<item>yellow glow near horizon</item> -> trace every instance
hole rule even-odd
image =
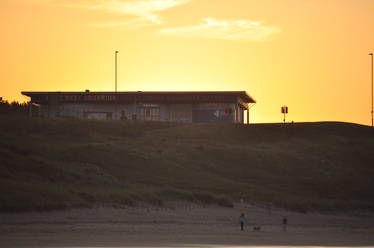
[[[353,1],[349,0],[284,0],[280,1],[264,0],[51,0],[2,0],[0,4],[1,39],[0,94],[5,100],[28,100],[19,93],[24,90],[37,91],[110,91],[114,89],[114,51],[119,49],[119,80],[118,89],[122,91],[229,90],[245,90],[259,102],[251,111],[251,122],[279,122],[283,119],[279,108],[284,105],[290,106],[287,120],[302,121],[343,121],[370,124],[370,60],[368,53],[374,50],[374,34],[372,30],[374,1],[368,0]]]

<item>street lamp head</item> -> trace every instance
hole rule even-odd
[[[119,51],[115,51],[115,53],[119,53]]]
[[[373,56],[373,53],[369,53],[369,55]]]

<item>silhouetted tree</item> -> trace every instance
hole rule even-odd
[[[23,102],[21,103],[17,101],[13,101],[9,103],[8,101],[0,101],[0,115],[26,115],[30,112],[29,111],[30,102]],[[33,106],[33,111],[37,111],[37,106]]]

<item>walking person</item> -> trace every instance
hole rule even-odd
[[[286,217],[284,217],[282,223],[282,227],[283,231],[286,231],[287,227],[287,223],[288,221]]]
[[[244,229],[244,224],[246,220],[245,217],[244,213],[242,213],[239,218],[241,229],[242,232]]]

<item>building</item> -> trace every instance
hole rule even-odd
[[[247,114],[247,120],[249,120],[249,108],[256,103],[254,99],[244,91],[221,91],[199,92],[144,92],[140,91],[136,92],[91,92],[87,90],[84,92],[22,92],[22,94],[31,98],[32,104],[36,104],[40,106],[39,114],[40,116],[52,118],[61,117],[88,119],[117,120],[132,120],[167,121],[194,122],[221,122],[244,123],[244,115]]]

